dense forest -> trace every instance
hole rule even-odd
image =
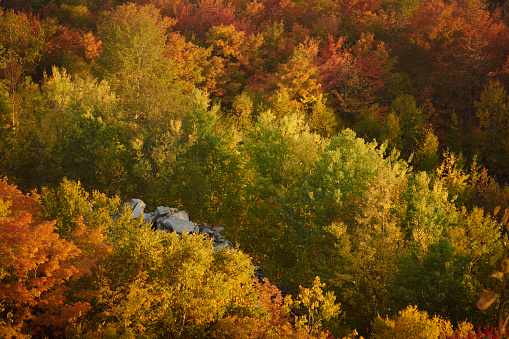
[[[505,1],[469,0],[94,0],[14,0],[2,2],[0,17],[0,336],[8,338],[377,338],[509,338],[506,279],[509,272],[509,51],[509,6]],[[219,227],[236,248],[216,251],[202,236],[155,231],[125,210],[118,218],[112,219],[122,202],[141,198],[150,210],[162,205],[186,210],[192,220]],[[254,278],[254,263],[263,268],[265,279]]]

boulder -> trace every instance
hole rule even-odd
[[[171,216],[163,219],[161,223],[163,224],[165,228],[169,229],[176,232],[180,234],[184,232],[194,232],[194,230],[195,224],[189,220],[185,220],[174,218]]]
[[[156,216],[155,217],[156,219],[161,216],[171,215],[178,212],[178,209],[176,208],[172,208],[165,206],[166,207],[160,206],[158,207],[157,207],[155,212]]]
[[[175,213],[170,216],[173,219],[181,220],[185,220],[189,221],[189,218],[186,212],[184,211],[180,211]]]
[[[129,202],[124,204],[124,206],[128,206],[131,208],[131,212],[132,214],[131,219],[141,217],[139,216],[143,215],[143,211],[146,205],[142,200],[138,199],[133,199]]]

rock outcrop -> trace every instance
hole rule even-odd
[[[221,227],[212,227],[204,223],[197,224],[189,220],[188,214],[184,211],[180,211],[176,208],[160,206],[153,212],[147,213],[143,212],[146,205],[141,199],[132,199],[131,201],[123,204],[124,207],[130,208],[132,214],[131,218],[137,218],[143,215],[145,224],[150,224],[154,230],[170,232],[175,232],[179,234],[186,232],[192,234],[201,235],[208,239],[212,239],[212,244],[215,250],[220,250],[224,248],[234,249],[232,243],[224,238],[220,233],[225,228]]]

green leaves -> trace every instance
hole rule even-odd
[[[354,132],[347,129],[331,139],[313,167],[304,187],[306,198],[309,197],[309,203],[310,207],[316,215],[316,224],[327,225],[332,220],[336,220],[340,213],[341,207],[345,204],[352,202],[361,197],[381,170],[392,166],[393,159],[385,158],[385,146],[378,148],[376,143],[367,143],[356,137]]]
[[[429,313],[438,315],[454,322],[461,321],[467,317],[478,317],[474,304],[478,294],[475,284],[475,278],[470,270],[469,257],[457,255],[454,245],[450,240],[440,239],[429,247],[424,253],[416,250],[402,255],[396,260],[397,272],[388,279],[387,288],[389,295],[388,301],[386,306],[392,310],[402,309],[408,305],[415,305],[420,309]]]
[[[57,232],[61,237],[66,238],[76,225],[76,218],[81,217],[86,218],[86,225],[91,229],[99,227],[103,227],[110,224],[111,217],[118,208],[119,202],[119,198],[107,198],[105,195],[95,191],[91,194],[85,191],[80,182],[75,183],[65,178],[58,188],[54,189],[44,187],[41,192],[41,202],[43,210],[43,217],[47,220],[57,220]],[[108,233],[108,227],[103,231]]]

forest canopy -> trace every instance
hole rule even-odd
[[[506,275],[509,271],[508,223],[509,209],[509,14],[506,2],[477,0],[196,0],[149,0],[128,2],[119,0],[20,0],[2,3],[0,24],[0,336],[36,337],[327,338],[501,338],[506,335]],[[193,221],[219,227],[236,248],[217,251],[199,236],[155,231],[140,219],[131,219],[128,211],[112,221],[122,202],[142,198],[150,211],[163,204],[186,211]],[[254,279],[253,262],[263,268],[266,279]]]

